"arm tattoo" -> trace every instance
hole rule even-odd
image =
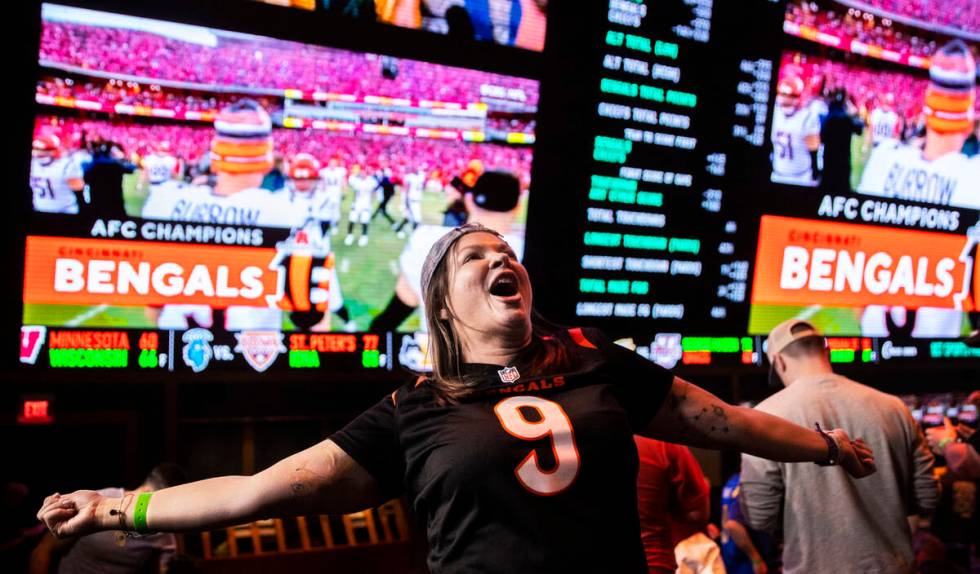
[[[728,435],[730,431],[728,416],[722,405],[714,404],[697,409],[696,415],[684,411],[685,404],[688,400],[686,385],[671,392],[668,396],[665,405],[671,417],[674,421],[680,439],[696,438],[700,437],[710,439],[717,435]]]
[[[719,432],[723,434],[728,434],[730,430],[728,424],[728,418],[723,407],[715,404],[712,408],[712,413],[715,420],[714,424],[710,427],[709,434],[712,432]]]
[[[301,497],[309,496],[315,493],[317,483],[326,478],[326,477],[303,466],[300,466],[294,469],[294,473],[293,480],[290,484],[290,488],[293,495]]]

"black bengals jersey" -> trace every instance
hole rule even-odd
[[[644,429],[656,413],[670,390],[673,377],[669,371],[615,344],[595,330],[573,329],[561,332],[542,344],[563,346],[569,359],[558,372],[526,372],[530,356],[514,361],[520,378],[508,383],[516,374],[496,365],[468,365],[466,374],[480,378],[475,392],[458,404],[440,404],[426,380],[407,385],[371,408],[330,438],[374,476],[386,495],[405,494],[421,519],[425,519],[430,550],[428,561],[432,574],[466,572],[534,573],[545,572],[648,572],[640,539],[636,496],[637,456],[632,435]]]

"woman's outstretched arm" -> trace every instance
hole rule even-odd
[[[375,482],[371,475],[334,443],[329,439],[284,459],[253,476],[225,476],[198,481],[156,491],[152,496],[146,512],[146,524],[150,531],[184,531],[213,529],[275,516],[353,512],[382,502]],[[69,494],[48,496],[37,515],[57,537],[78,536],[102,530],[134,530],[133,511],[135,496],[130,494],[121,499],[104,497],[93,491],[81,490]],[[112,512],[123,508],[123,524]]]
[[[830,449],[825,439],[812,429],[805,428],[781,418],[753,409],[731,405],[697,386],[675,377],[669,394],[645,432],[647,436],[690,446],[717,449],[732,449],[767,459],[783,462],[815,462],[827,460]],[[860,438],[852,441],[842,429],[827,430],[840,451],[838,463],[853,476],[862,477],[875,472],[872,450]]]

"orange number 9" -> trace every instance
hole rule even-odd
[[[519,482],[532,493],[544,496],[554,495],[564,491],[575,482],[580,466],[580,461],[570,420],[559,404],[542,398],[530,396],[516,396],[502,400],[494,407],[494,411],[505,431],[517,438],[529,441],[550,437],[556,467],[550,470],[542,470],[536,451],[532,450],[514,470]],[[528,421],[520,411],[522,407],[534,409],[541,419],[535,422]]]

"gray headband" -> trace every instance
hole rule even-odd
[[[463,236],[471,233],[480,232],[493,234],[504,241],[503,236],[494,230],[477,223],[467,223],[449,231],[436,241],[431,248],[423,264],[421,274],[421,287],[423,300],[436,269],[452,245]]]

